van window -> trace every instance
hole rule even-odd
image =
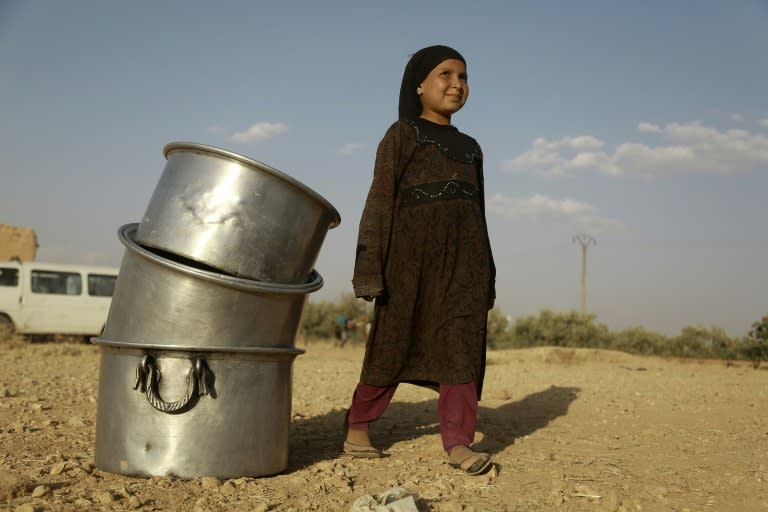
[[[39,271],[33,270],[31,273],[31,291],[35,293],[50,294],[73,295],[80,295],[82,291],[82,280],[80,274],[68,272],[46,271]]]
[[[117,276],[110,275],[88,274],[88,294],[91,296],[106,297],[110,297],[113,295]]]
[[[18,286],[18,269],[14,268],[0,267],[0,286],[4,286],[13,287]]]

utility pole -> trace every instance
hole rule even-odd
[[[596,241],[592,236],[585,234],[580,234],[573,237],[573,242],[581,245],[582,252],[581,267],[581,279],[580,302],[581,313],[586,315],[587,309],[587,247],[596,245]]]

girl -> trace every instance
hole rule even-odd
[[[378,147],[373,180],[361,219],[353,281],[355,295],[376,303],[361,375],[344,423],[347,433],[343,452],[356,457],[382,457],[382,453],[371,445],[367,425],[381,416],[401,381],[426,386],[439,390],[438,412],[443,446],[451,464],[473,475],[485,472],[492,464],[490,455],[470,450],[474,438],[478,403],[484,378],[487,311],[493,306],[495,273],[484,214],[482,154],[477,142],[451,125],[451,116],[465,105],[469,92],[465,59],[455,50],[445,46],[431,46],[413,54],[404,71],[399,100],[399,119],[388,130]]]

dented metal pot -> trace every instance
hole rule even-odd
[[[305,351],[294,348],[210,348],[189,347],[169,350],[164,346],[149,343],[139,346],[101,337],[92,340],[101,350],[96,429],[95,465],[106,471],[132,476],[175,476],[183,478],[210,476],[221,478],[254,477],[279,473],[287,467],[291,406],[292,363],[295,357]]]
[[[234,276],[279,283],[304,283],[313,268],[327,231],[340,223],[340,216],[334,207],[320,195],[291,177],[265,164],[226,150],[201,144],[178,142],[166,145],[164,149],[167,163],[136,234],[136,242],[141,245],[173,253]]]
[[[122,226],[118,231],[118,236],[125,249],[103,336],[107,338],[140,345],[149,343],[167,346],[232,347],[293,346],[301,316],[308,294],[322,288],[323,278],[313,270],[303,284],[277,284],[238,278],[193,267],[142,247],[135,242],[137,227],[135,223]]]

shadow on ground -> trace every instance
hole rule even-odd
[[[570,405],[578,396],[579,388],[552,386],[544,390],[531,394],[520,400],[503,404],[497,407],[479,406],[478,432],[483,433],[483,440],[476,445],[477,449],[496,453],[514,444],[515,439],[529,435],[545,427],[556,418],[567,415]],[[340,409],[324,415],[308,418],[294,418],[292,425],[289,464],[285,473],[289,473],[321,461],[334,459],[339,456],[343,439],[344,410]],[[385,450],[399,442],[439,433],[437,414],[437,399],[414,403],[397,401],[396,396],[383,416],[371,429],[371,437],[374,444]]]

